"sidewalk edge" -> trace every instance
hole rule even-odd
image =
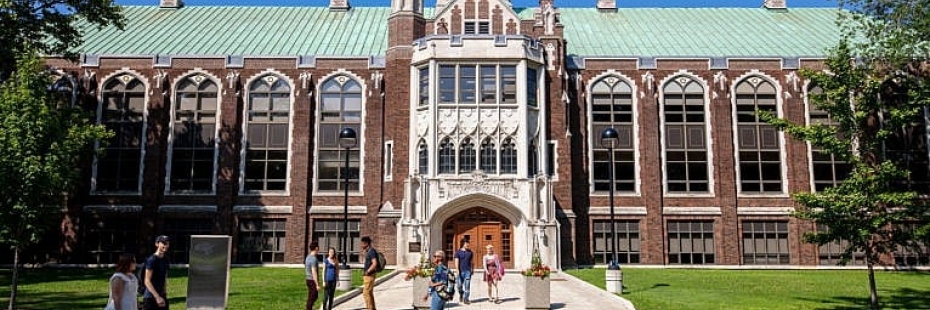
[[[615,299],[628,310],[636,310],[633,304],[628,300],[616,294],[610,293],[603,289],[592,284],[577,278],[563,271],[558,274],[564,277],[570,281],[572,281],[579,285],[586,286],[590,289],[594,290],[599,294],[606,297],[608,296],[611,298]]]

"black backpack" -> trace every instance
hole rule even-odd
[[[444,300],[447,301],[454,299],[456,278],[455,274],[450,268],[446,267],[446,273],[445,278],[442,285],[437,288],[437,295]]]

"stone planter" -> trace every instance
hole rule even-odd
[[[430,279],[425,277],[418,277],[411,280],[412,284],[412,305],[414,309],[430,309],[430,300],[428,299],[424,302],[423,297],[427,295],[429,284]]]
[[[550,277],[543,278],[534,276],[524,276],[525,288],[525,293],[524,297],[525,305],[525,309],[550,309]]]

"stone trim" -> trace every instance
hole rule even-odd
[[[199,213],[204,212],[209,213],[213,213],[217,212],[217,206],[213,205],[163,205],[158,207],[158,213]]]
[[[308,209],[308,214],[344,214],[344,206],[313,206]],[[348,208],[348,214],[367,214],[367,206],[353,206],[349,205]]]
[[[82,209],[83,212],[90,213],[134,213],[142,211],[142,205],[85,205]]]
[[[241,206],[233,206],[233,213],[256,213],[279,214],[289,214],[293,212],[293,206],[276,206],[245,205]]]
[[[644,207],[635,207],[624,206],[620,207],[614,207],[614,211],[615,215],[644,215],[648,214],[647,208],[643,206]],[[601,207],[593,207],[589,209],[589,215],[609,215],[611,210],[606,206]]]
[[[737,207],[737,215],[788,215],[795,210],[793,207]]]
[[[663,214],[668,215],[721,215],[722,213],[721,208],[716,206],[712,207],[663,207]]]

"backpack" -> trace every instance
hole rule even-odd
[[[455,287],[456,277],[454,272],[450,268],[446,267],[446,275],[444,280],[443,278],[443,285],[439,286],[436,290],[438,296],[445,301],[449,301],[453,299],[455,294]]]
[[[386,263],[386,259],[382,252],[378,251],[376,251],[377,257],[377,261],[376,272],[381,272],[385,269]]]

